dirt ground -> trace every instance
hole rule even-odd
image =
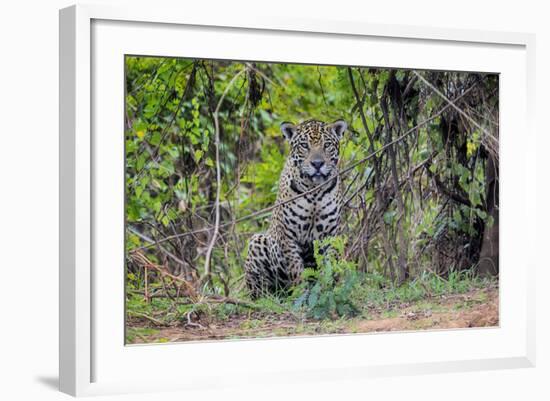
[[[382,332],[436,329],[450,329],[499,326],[499,304],[498,289],[487,289],[456,295],[450,295],[424,299],[418,302],[393,305],[383,308],[369,309],[367,316],[334,320],[317,321],[299,318],[291,313],[274,315],[257,312],[232,316],[222,320],[210,321],[198,319],[175,327],[158,327],[147,321],[138,319],[131,319],[128,323],[129,343],[146,343],[251,338],[261,338],[283,336]]]

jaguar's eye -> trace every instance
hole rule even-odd
[[[300,143],[300,148],[304,150],[308,150],[309,148],[309,147],[308,143]]]

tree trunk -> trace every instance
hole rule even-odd
[[[488,156],[486,168],[487,196],[487,215],[492,217],[493,223],[492,225],[485,224],[478,268],[478,273],[484,276],[493,275],[498,275],[499,271],[499,195],[498,172],[498,168],[492,156]]]

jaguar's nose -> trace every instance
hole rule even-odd
[[[311,164],[315,169],[320,170],[320,169],[324,164],[324,160],[318,159],[311,161]]]

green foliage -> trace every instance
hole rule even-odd
[[[224,321],[253,310],[275,315],[294,313],[331,325],[338,318],[368,313],[372,307],[467,291],[485,285],[470,268],[478,263],[484,229],[495,224],[488,198],[487,159],[492,141],[479,127],[470,126],[451,107],[441,114],[446,102],[409,71],[356,67],[258,63],[128,56],[126,60],[126,105],[125,109],[127,298],[128,314],[147,315],[168,324],[186,324],[188,314],[213,317]],[[328,121],[345,119],[349,128],[340,145],[340,169],[365,160],[342,177],[346,203],[342,213],[342,236],[314,245],[318,269],[305,269],[303,280],[289,300],[270,297],[250,301],[243,290],[243,270],[247,238],[268,228],[269,213],[243,218],[275,204],[279,178],[289,149],[278,128],[282,121],[300,122],[312,118]],[[498,75],[425,71],[420,72],[451,100],[475,84],[477,88],[456,103],[488,130],[498,118]],[[188,296],[175,288],[180,284],[138,264],[129,257],[134,252],[141,252],[149,261],[190,282],[201,296],[226,296],[250,302],[249,308],[239,304],[194,304]],[[225,92],[219,112],[220,130],[220,232],[212,254],[210,280],[204,285],[205,249],[212,235],[217,187],[213,111]],[[148,291],[172,295],[144,300],[146,276]],[[399,269],[407,269],[407,280],[399,280]],[[387,144],[409,131],[394,147]],[[232,78],[242,71],[231,87]]]
[[[252,193],[262,195],[260,199],[256,199],[256,196],[250,196],[243,200],[241,207],[250,209],[266,207],[274,203],[276,199],[278,182],[280,174],[286,160],[285,153],[272,142],[266,141],[265,146],[262,147],[259,161],[250,163],[241,182],[250,185]]]
[[[384,147],[387,137],[381,102],[391,81],[414,94],[406,105],[407,128],[412,127],[419,117],[432,115],[445,104],[431,92],[423,98],[418,94],[423,88],[421,81],[412,82],[410,73],[398,71],[392,76],[391,70],[286,64],[254,63],[256,75],[243,74],[228,88],[231,79],[246,67],[244,63],[128,56],[126,60],[126,222],[153,239],[188,230],[212,220],[213,195],[216,189],[212,107],[228,89],[220,111],[222,189],[221,194],[226,220],[251,214],[272,205],[276,198],[279,175],[285,162],[288,147],[279,130],[279,123],[284,120],[298,122],[311,118],[327,121],[343,118],[348,122],[349,130],[341,144],[342,167],[348,165]],[[394,238],[399,229],[407,233],[406,243],[429,250],[435,249],[434,239],[444,238],[456,242],[460,237],[465,245],[480,236],[484,224],[492,224],[493,218],[487,213],[482,134],[476,127],[468,134],[456,138],[456,144],[450,148],[441,126],[443,116],[438,116],[419,128],[412,147],[405,142],[397,148],[399,159],[419,164],[430,161],[429,170],[442,184],[466,199],[467,204],[457,205],[432,196],[424,200],[428,207],[422,207],[414,193],[404,199],[405,214],[400,212],[395,201],[378,205],[377,195],[379,182],[388,176],[388,156],[382,152],[344,178],[352,193],[366,182],[363,188],[352,201],[363,198],[367,207],[381,207],[385,231]],[[214,253],[214,270],[231,278],[241,269],[245,241],[236,241],[227,251]],[[374,233],[366,259],[360,265],[382,265],[379,252],[385,233]],[[263,231],[267,227],[267,218],[240,221],[235,228],[235,234]],[[429,251],[412,258],[414,251],[409,249],[406,256],[408,264],[419,272],[433,259]],[[126,242],[128,251],[150,244],[129,231]],[[467,75],[441,73],[437,78],[466,86]],[[409,178],[408,192],[413,185],[425,187],[429,184],[418,169],[418,178]],[[365,217],[350,220],[344,231],[347,235],[357,230]],[[197,244],[186,245],[199,270],[203,263],[202,256],[191,249]],[[359,114],[351,78],[363,104],[363,119]],[[398,165],[398,174],[408,174],[407,165]],[[375,173],[375,164],[386,171]],[[390,115],[389,124],[395,129],[395,124]],[[171,247],[176,248],[184,245],[175,242]]]
[[[377,308],[382,307],[389,309],[394,306],[403,303],[417,302],[423,299],[440,297],[455,294],[463,294],[474,290],[496,286],[495,279],[477,277],[473,269],[461,271],[451,271],[446,279],[431,272],[425,272],[413,280],[407,281],[402,286],[397,286],[381,274],[376,272],[362,274],[359,280],[362,284],[355,286],[352,298],[356,303],[363,306],[363,310],[367,312],[369,308]]]
[[[358,311],[351,298],[354,289],[358,282],[358,278],[356,270],[356,263],[344,260],[345,246],[345,237],[331,237],[321,241],[316,241],[314,250],[317,269],[307,268],[302,275],[302,282],[294,291],[294,306],[296,310],[304,311],[308,317],[316,319],[323,319],[354,316]]]
[[[147,337],[157,334],[159,330],[147,327],[131,327],[127,329],[126,336],[126,342],[132,344],[130,343],[135,343],[138,338],[145,342],[149,342]],[[162,340],[158,342],[163,342]]]

